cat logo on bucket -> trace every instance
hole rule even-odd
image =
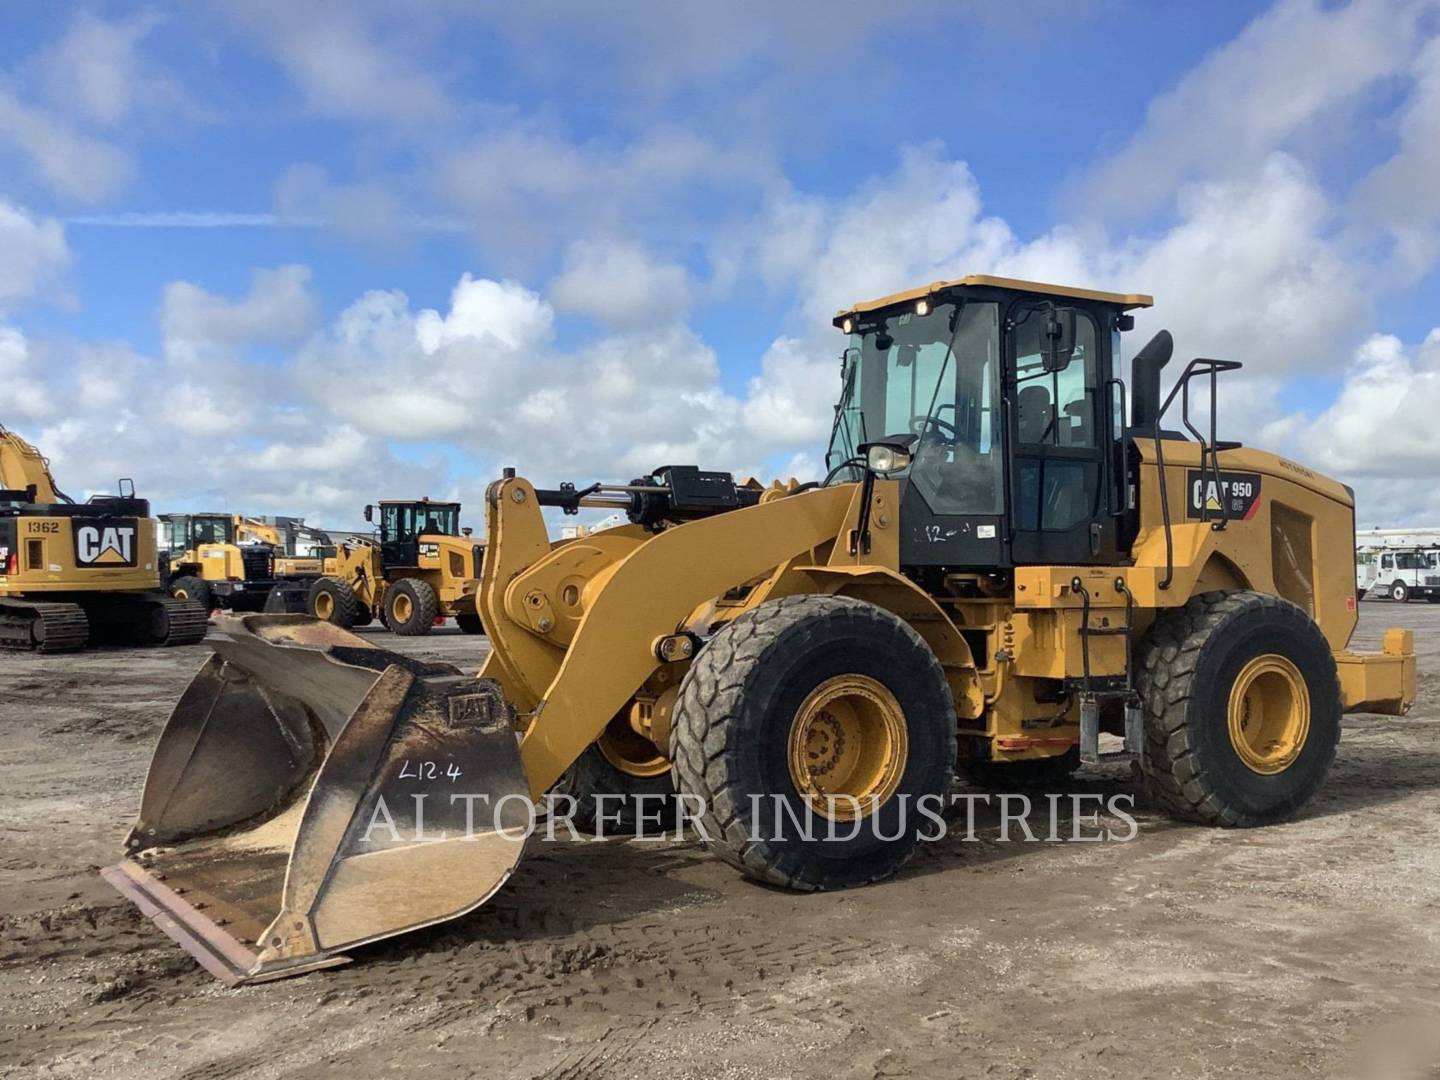
[[[132,567],[136,565],[136,524],[133,520],[75,520],[74,533],[77,565],[92,567]]]

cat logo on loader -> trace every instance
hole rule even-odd
[[[357,945],[457,917],[485,902],[521,862],[532,805],[555,789],[581,800],[679,792],[710,851],[752,879],[803,891],[861,885],[896,873],[933,825],[916,801],[946,799],[957,769],[1003,790],[1100,760],[1100,733],[1119,736],[1157,806],[1180,819],[1227,827],[1263,826],[1299,812],[1322,786],[1336,753],[1342,711],[1403,714],[1416,695],[1412,634],[1391,629],[1380,653],[1354,653],[1353,496],[1340,482],[1287,468],[1273,455],[1204,435],[1179,408],[1190,439],[1164,430],[1160,377],[1173,345],[1164,330],[1132,358],[1130,426],[1113,343],[1150,298],[972,275],[853,306],[835,317],[848,342],[823,482],[762,485],[690,466],[668,465],[630,483],[538,488],[508,469],[487,488],[485,549],[475,604],[492,646],[478,675],[391,652],[328,622],[297,615],[222,616],[208,642],[215,651],[179,701],[158,743],[123,859],[104,876],[219,978],[234,985],[341,963]],[[1264,477],[1252,511],[1235,516],[1227,496],[1201,521],[1181,512],[1194,473],[1218,483],[1222,472]],[[622,511],[630,525],[552,541],[543,512]],[[835,838],[766,828],[766,812],[839,824]],[[1177,389],[1239,365],[1195,359],[1180,374]]]

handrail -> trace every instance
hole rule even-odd
[[[1220,450],[1233,448],[1241,444],[1232,442],[1221,443],[1216,437],[1218,373],[1242,368],[1242,362],[1197,357],[1190,361],[1156,413],[1153,430],[1166,551],[1166,574],[1158,586],[1162,590],[1169,588],[1173,581],[1174,568],[1172,524],[1168,499],[1168,486],[1166,482],[1161,421],[1178,394],[1181,399],[1181,417],[1184,427],[1199,442],[1202,482],[1208,464],[1213,473],[1220,510],[1220,520],[1211,522],[1212,531],[1223,531],[1228,523],[1218,457]],[[1190,421],[1189,381],[1196,375],[1208,375],[1210,380],[1210,429],[1209,439]]]

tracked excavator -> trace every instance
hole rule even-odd
[[[1415,659],[1410,631],[1388,630],[1379,653],[1349,649],[1356,620],[1353,493],[1305,465],[1216,436],[1216,387],[1235,362],[1194,358],[1161,393],[1174,342],[1162,331],[1132,357],[1128,387],[1121,377],[1121,341],[1150,297],[972,275],[853,305],[834,318],[847,341],[824,481],[763,486],[692,466],[666,466],[637,482],[540,489],[509,469],[489,486],[478,611],[493,645],[478,676],[388,651],[320,620],[286,615],[223,618],[210,642],[214,651],[178,703],[158,743],[123,859],[104,876],[224,982],[246,983],[334,965],[364,943],[458,917],[485,903],[520,864],[533,805],[561,781],[576,795],[679,791],[707,849],[751,879],[800,891],[861,885],[895,874],[931,827],[917,803],[946,798],[957,770],[1001,788],[1113,757],[1138,763],[1153,805],[1181,820],[1222,827],[1261,827],[1301,812],[1321,787],[1335,757],[1343,712],[1403,714],[1415,697]],[[625,513],[628,525],[560,542],[549,537],[543,511],[600,506]],[[855,828],[778,831],[761,819],[768,813]]]
[[[206,635],[208,611],[160,591],[155,525],[146,500],[135,497],[133,482],[122,480],[115,495],[96,495],[79,504],[56,487],[47,459],[19,435],[0,427],[0,647],[48,652],[74,651],[94,642],[149,645],[193,645]]]

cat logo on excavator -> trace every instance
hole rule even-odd
[[[118,566],[135,566],[135,543],[136,527],[134,523],[86,523],[76,522],[75,529],[76,560],[81,565]]]

